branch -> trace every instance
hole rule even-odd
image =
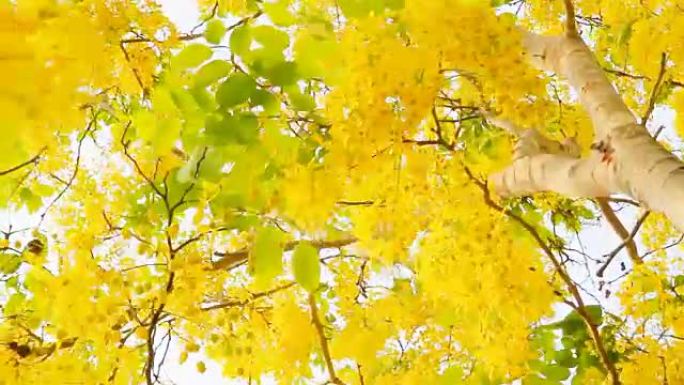
[[[218,270],[228,268],[238,263],[244,262],[248,257],[250,249],[245,249],[239,251],[230,253],[224,252],[214,252],[215,256],[223,257],[221,259],[212,263],[211,270]],[[337,240],[329,240],[315,241],[311,242],[312,246],[318,249],[336,248],[340,248],[357,242],[357,238],[353,237],[348,237]],[[285,252],[293,249],[301,242],[306,241],[306,240],[289,241],[284,247]]]
[[[565,30],[566,36],[572,38],[579,37],[576,24],[575,17],[575,11],[574,6],[572,0],[564,0],[564,2],[566,13],[566,21]]]
[[[643,258],[645,258],[659,251],[664,251],[676,246],[677,246],[683,242],[684,242],[684,232],[677,240],[669,244],[659,248],[654,249],[649,251],[644,254]]]
[[[631,74],[621,70],[608,68],[603,68],[604,71],[611,74],[621,77],[625,77],[636,80],[651,80],[651,78],[647,76]],[[684,83],[675,80],[669,79],[665,83],[673,87],[684,87]]]
[[[314,294],[309,294],[309,303],[311,310],[312,323],[313,323],[318,334],[329,377],[329,382],[338,385],[345,385],[336,375],[328,345],[328,340],[325,334],[324,326],[319,318],[316,300]]]
[[[626,239],[617,247],[610,253],[606,255],[607,260],[602,266],[596,273],[598,277],[603,277],[605,271],[612,261],[617,255],[629,242],[633,242],[633,240],[650,213],[650,211],[647,211],[639,218],[635,226],[632,231]]]
[[[612,198],[607,198],[608,201],[616,203],[627,204],[635,207],[639,207],[641,206],[639,202],[630,199],[622,198],[614,198],[610,197]]]
[[[149,89],[145,86],[141,76],[137,68],[134,67],[132,61],[123,41],[121,41],[119,46],[124,55],[124,57],[134,75],[137,82],[143,92],[143,97],[147,98],[149,94]]]
[[[158,43],[159,41],[152,38],[142,37],[137,37],[135,38],[123,39],[119,42],[122,44],[149,43]],[[190,33],[186,34],[183,34],[178,37],[178,40],[183,41],[189,41],[197,39],[202,37],[205,35],[202,33]]]
[[[77,146],[77,150],[75,158],[75,164],[72,173],[62,189],[57,195],[46,207],[42,214],[41,214],[38,226],[40,226],[45,218],[48,212],[64,195],[71,187],[75,180],[77,176],[80,169],[80,165],[82,150],[82,146],[85,139],[95,125],[97,114],[95,113],[92,117],[81,137],[79,138]]]
[[[605,218],[625,244],[630,258],[634,265],[643,263],[640,257],[634,240],[630,238],[630,234],[624,226],[611,207],[607,198],[597,198],[596,201],[604,215]]]
[[[349,201],[341,200],[336,202],[337,205],[344,206],[370,206],[374,204],[374,201],[369,200],[361,201]]]
[[[43,154],[46,149],[44,146],[35,156],[28,160],[18,165],[12,167],[8,169],[0,171],[0,176],[3,176],[11,173],[31,164],[37,164],[39,160],[41,155]]]
[[[239,307],[244,306],[253,301],[263,297],[269,296],[278,292],[283,291],[292,287],[295,285],[295,282],[291,282],[267,291],[251,294],[249,299],[239,300],[226,301],[212,305],[201,307],[200,310],[205,311],[235,307]]]
[[[666,72],[667,58],[666,53],[662,53],[659,73],[651,93],[649,100],[648,107],[641,120],[641,125],[645,125],[649,119],[655,107],[656,101],[661,89],[665,72]]]
[[[190,33],[181,34],[178,38],[178,40],[183,41],[190,41],[195,40],[204,36],[204,32],[193,32],[198,28],[205,24],[208,20],[214,17],[214,13],[211,16],[198,25],[194,27]],[[263,11],[259,10],[259,11],[238,21],[230,26],[226,27],[226,33],[244,24],[253,19],[257,18],[263,14]],[[153,38],[149,38],[142,36],[133,38],[125,39],[120,40],[120,44],[125,45],[125,44],[142,43],[156,43],[160,42]]]

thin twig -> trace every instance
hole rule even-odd
[[[95,125],[97,114],[94,114],[82,135],[78,140],[74,168],[69,178],[64,186],[57,195],[46,207],[41,215],[37,226],[40,227],[49,211],[66,193],[72,186],[78,174],[80,167],[82,148],[83,143],[88,134]]]
[[[143,97],[147,98],[149,95],[149,89],[145,86],[141,76],[137,68],[134,67],[132,61],[123,41],[119,45],[121,50],[123,53],[125,59],[134,75],[135,78],[143,93]]]
[[[643,255],[642,259],[647,257],[659,251],[664,251],[676,246],[680,244],[684,241],[684,232],[677,240],[669,244],[662,247],[651,250],[650,250]]]
[[[641,206],[639,202],[630,199],[622,198],[607,198],[608,201],[616,203],[622,203],[630,205],[635,207],[639,207]]]
[[[248,258],[250,249],[245,249],[239,251],[230,253],[226,252],[215,252],[214,255],[217,256],[222,257],[220,260],[213,262],[211,270],[218,270],[231,267],[231,266],[244,261]],[[318,249],[339,248],[349,245],[356,242],[358,238],[351,237],[335,240],[311,241],[312,246]],[[285,244],[284,248],[285,252],[294,249],[301,241],[292,241]]]
[[[260,298],[269,296],[278,292],[286,290],[294,286],[296,282],[292,282],[282,285],[270,290],[253,294],[247,299],[241,300],[236,300],[226,301],[211,305],[199,308],[203,311],[208,311],[212,310],[229,308],[234,307],[241,307],[246,305]]]
[[[6,175],[23,168],[31,164],[35,164],[39,161],[41,156],[47,148],[43,147],[35,156],[28,160],[18,165],[12,167],[8,169],[0,171],[0,176],[2,176]]]
[[[597,271],[596,275],[599,277],[603,277],[605,271],[608,267],[612,261],[625,246],[634,239],[642,225],[648,217],[651,211],[647,211],[639,218],[635,226],[629,235],[627,239],[623,240],[623,242],[610,253],[605,256],[607,258],[601,268]]]
[[[663,80],[666,71],[667,61],[667,54],[663,52],[661,55],[661,59],[660,68],[658,76],[651,93],[649,100],[648,107],[641,119],[641,125],[646,125],[652,114],[655,107],[656,101],[660,93]]]

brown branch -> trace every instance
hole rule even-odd
[[[224,252],[214,252],[215,256],[223,257],[221,259],[212,263],[211,270],[218,270],[228,268],[238,263],[244,262],[248,257],[249,253],[249,249],[245,249],[239,251],[230,253]],[[318,249],[336,248],[340,248],[357,242],[357,238],[353,237],[349,237],[336,240],[329,240],[315,241],[311,242],[312,246]],[[301,241],[291,241],[285,244],[284,249],[285,251],[289,251],[295,248]]]
[[[630,199],[620,198],[608,198],[606,199],[610,202],[627,204],[631,205],[635,207],[639,207],[641,206],[639,202]]]
[[[647,211],[639,218],[635,226],[627,238],[617,247],[610,253],[605,256],[607,259],[602,266],[596,273],[598,277],[603,277],[605,271],[608,267],[612,261],[618,254],[628,243],[633,241],[639,230],[651,212]]]
[[[246,305],[260,298],[269,296],[278,292],[286,290],[294,286],[296,282],[292,282],[282,285],[270,290],[253,294],[248,299],[240,300],[225,301],[216,304],[210,305],[204,307],[200,307],[200,310],[205,311],[235,307],[241,307]]]
[[[165,201],[167,209],[169,208],[167,199],[165,193],[161,191],[151,178],[146,175],[137,161],[128,151],[129,142],[125,140],[126,134],[132,123],[129,121],[126,126],[120,140],[120,142],[123,148],[124,154],[133,164],[137,173],[147,182],[155,193],[161,198]]]
[[[133,66],[130,56],[126,49],[123,40],[119,45],[119,46],[124,55],[124,57],[129,66],[133,73],[135,78],[141,89],[145,98],[149,95],[149,91],[142,80],[142,78],[137,68]]]
[[[51,208],[63,197],[73,184],[79,172],[82,152],[82,146],[85,139],[95,125],[97,118],[96,112],[92,117],[81,137],[80,137],[78,141],[76,154],[74,164],[75,162],[74,168],[69,178],[66,182],[64,186],[50,203],[46,207],[42,214],[41,214],[38,226],[40,226]]]
[[[374,204],[374,201],[369,200],[363,201],[348,201],[342,200],[336,202],[337,205],[346,206],[370,206]]]
[[[212,15],[201,23],[193,28],[191,32],[179,35],[177,40],[184,41],[190,41],[198,39],[204,36],[204,32],[193,32],[198,28],[205,24],[209,19],[213,18],[214,15]],[[146,43],[160,43],[153,38],[149,38],[142,36],[133,38],[125,39],[120,40],[120,44],[125,45],[125,44]],[[230,26],[226,27],[226,33],[244,24],[253,19],[257,18],[263,14],[263,11],[259,10],[259,11],[238,21]]]
[[[659,96],[662,86],[664,76],[666,71],[667,59],[668,59],[666,53],[662,53],[659,73],[651,93],[649,100],[648,107],[641,120],[641,125],[645,125],[649,119],[655,107],[657,97]]]
[[[565,33],[567,37],[574,38],[578,38],[579,36],[577,29],[575,17],[575,11],[574,6],[572,0],[564,0],[565,10],[566,10]]]
[[[596,198],[597,203],[603,213],[606,220],[612,227],[615,232],[622,240],[625,244],[628,254],[634,264],[641,264],[642,261],[638,253],[637,247],[633,239],[630,238],[630,234],[624,226],[611,207],[607,198]]]
[[[621,70],[608,68],[603,68],[604,71],[611,74],[622,77],[625,77],[636,80],[649,80],[651,79],[647,77],[642,75],[637,75],[631,74]]]
[[[407,143],[414,144],[418,146],[432,146],[436,145],[438,146],[443,144],[440,140],[418,140],[406,139],[402,139],[402,143]]]
[[[642,75],[637,75],[626,72],[618,69],[602,68],[605,72],[621,77],[625,77],[636,80],[646,80],[650,81],[651,79],[650,77]],[[665,82],[667,84],[674,87],[684,87],[684,83],[674,80],[670,79]]]
[[[35,156],[28,160],[18,165],[12,167],[8,169],[0,171],[0,176],[3,176],[9,174],[13,172],[21,169],[31,164],[37,164],[40,159],[41,155],[43,154],[46,149],[44,146]]]
[[[314,294],[309,294],[309,303],[311,310],[312,323],[313,323],[316,329],[320,342],[329,377],[329,382],[338,385],[345,385],[336,375],[328,344],[328,339],[325,334],[325,327],[322,323],[319,317],[316,301]]]
[[[362,371],[362,367],[361,365],[357,363],[357,370],[359,378],[360,384],[361,385],[365,385],[365,382]]]
[[[643,255],[643,259],[659,251],[664,251],[676,246],[677,246],[683,242],[684,242],[684,232],[677,240],[669,244],[662,247],[651,250],[650,250]]]
[[[152,38],[142,37],[137,37],[135,38],[123,39],[119,42],[122,44],[149,43],[159,43],[159,41]],[[203,33],[189,33],[178,36],[178,40],[183,41],[189,41],[197,39],[203,37]]]

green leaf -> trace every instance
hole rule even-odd
[[[295,279],[303,288],[310,292],[314,292],[318,287],[320,283],[320,262],[318,256],[318,250],[309,243],[307,242],[300,242],[294,250],[293,259],[293,267]]]
[[[271,21],[277,25],[282,26],[289,26],[295,23],[296,19],[289,10],[288,8],[290,1],[288,0],[280,0],[273,3],[266,2],[262,3],[263,8],[265,12],[269,17]]]
[[[585,310],[589,316],[592,322],[596,325],[600,325],[603,321],[603,313],[602,309],[600,305],[587,305],[589,306],[585,306]]]
[[[298,70],[303,76],[310,77],[321,77],[325,75],[323,66],[327,59],[329,59],[335,51],[336,46],[335,41],[331,38],[326,38],[308,33],[301,33],[298,37],[294,45],[294,57],[298,65]]]
[[[286,62],[281,62],[272,67],[265,70],[265,75],[274,85],[279,86],[286,86],[291,85],[295,83],[297,79],[297,65],[293,62],[288,62],[284,61]]]
[[[548,354],[548,352],[553,352],[555,349],[555,341],[556,337],[553,331],[548,329],[536,329],[535,332],[533,341],[535,342],[535,346],[537,346],[544,351],[545,354]]]
[[[462,381],[463,375],[463,369],[458,366],[451,366],[445,370],[443,374],[439,378],[437,385],[449,385],[456,384]]]
[[[20,293],[15,293],[10,296],[9,299],[5,305],[3,311],[3,315],[6,317],[20,313],[26,299],[25,295]]]
[[[24,187],[19,191],[19,196],[23,204],[25,204],[27,209],[31,213],[38,211],[42,205],[42,198],[31,191],[31,189]]]
[[[542,370],[542,374],[549,380],[556,381],[562,381],[567,379],[571,374],[569,369],[565,367],[561,366],[554,365],[552,366],[547,366]]]
[[[579,331],[583,331],[586,327],[583,320],[576,311],[572,311],[561,321],[557,324],[562,328],[564,333],[566,336],[575,334]]]
[[[622,46],[628,44],[631,38],[633,30],[633,26],[636,20],[632,20],[623,25],[622,29],[620,32],[617,42],[619,46]]]
[[[369,13],[370,9],[369,5],[369,1],[365,0],[339,0],[338,3],[340,8],[345,16],[351,18],[359,18],[365,16]]]
[[[236,120],[232,114],[221,115],[219,114],[209,114],[205,120],[205,127],[208,139],[209,139],[209,144],[220,146],[228,144],[235,140],[235,136],[232,129],[236,124]]]
[[[507,4],[511,1],[509,0],[490,0],[490,5],[493,7],[498,7],[502,5]]]
[[[310,111],[314,110],[316,106],[315,101],[310,95],[301,93],[299,90],[293,87],[293,89],[288,90],[287,93],[292,105],[296,110],[301,111]]]
[[[221,40],[226,33],[226,28],[220,20],[216,19],[212,19],[212,20],[208,22],[206,28],[204,32],[204,36],[206,40],[210,43],[215,44],[220,44]]]
[[[199,69],[195,75],[194,81],[195,83],[195,87],[205,87],[222,78],[227,77],[232,69],[232,65],[227,62],[228,61],[218,59],[220,60],[214,60],[206,64]]]
[[[21,256],[15,254],[7,253],[0,253],[0,273],[5,274],[11,274],[15,272],[21,266],[22,260]]]
[[[282,272],[282,256],[283,252],[282,239],[282,233],[278,230],[272,227],[266,227],[259,230],[256,236],[254,245],[250,252],[249,259],[250,270],[252,274],[258,282],[266,283],[271,281]]]
[[[251,32],[255,40],[266,49],[281,52],[289,46],[289,37],[286,32],[271,26],[265,25],[260,25],[262,26],[253,27]]]
[[[175,57],[173,59],[171,63],[172,68],[179,70],[183,70],[188,68],[195,67],[207,60],[212,56],[213,52],[209,47],[201,44],[191,44],[186,47]]]
[[[567,368],[572,368],[576,366],[577,362],[575,358],[571,349],[563,349],[558,351],[557,351],[554,357],[555,361],[560,365]]]
[[[262,89],[258,89],[252,94],[250,99],[252,106],[262,106],[265,113],[270,114],[277,112],[279,108],[278,100],[274,95],[267,91]]]
[[[580,352],[578,362],[578,369],[584,369],[592,367],[603,368],[602,364],[597,356],[591,353],[586,349]]]
[[[249,53],[252,38],[250,28],[247,24],[245,24],[234,29],[230,37],[230,47],[232,52],[240,56],[244,56]]]
[[[232,107],[243,102],[247,101],[256,88],[256,82],[249,75],[242,73],[236,73],[231,76],[224,82],[220,85],[216,93],[216,101],[223,107]]]
[[[190,92],[198,106],[206,111],[214,110],[216,108],[216,104],[214,100],[213,94],[209,93],[204,87],[193,87]]]
[[[189,91],[183,88],[179,87],[170,90],[170,96],[176,107],[181,111],[186,114],[190,114],[198,109],[198,105]]]
[[[684,285],[684,275],[678,275],[674,277],[674,286],[677,287]]]
[[[395,10],[399,10],[404,8],[405,6],[405,0],[385,0],[385,5],[388,9]]]
[[[256,142],[258,138],[259,134],[258,120],[256,116],[252,113],[248,112],[244,112],[237,115],[237,124],[235,128],[236,132],[236,138],[238,143],[243,144],[250,144]]]
[[[561,383],[557,381],[542,378],[537,375],[533,374],[531,374],[522,379],[522,385],[560,385]]]

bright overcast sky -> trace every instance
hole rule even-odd
[[[199,23],[200,15],[198,8],[197,1],[195,0],[158,0],[167,16],[176,24],[181,32],[189,31],[191,28]]]

